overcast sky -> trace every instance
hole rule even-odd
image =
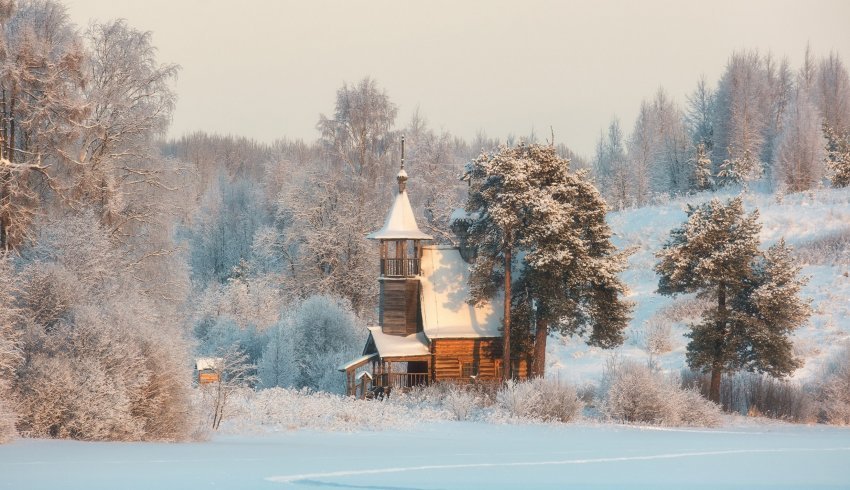
[[[126,18],[133,27],[151,31],[162,60],[183,66],[176,88],[179,98],[171,130],[173,136],[196,130],[244,135],[268,142],[281,137],[316,139],[318,113],[332,114],[336,90],[345,82],[355,82],[367,75],[375,78],[399,107],[399,125],[405,124],[417,105],[432,127],[470,138],[481,129],[491,136],[526,135],[533,130],[547,136],[552,125],[557,140],[590,157],[601,129],[616,114],[629,132],[641,100],[663,86],[681,103],[703,73],[714,85],[733,49],[754,48],[788,56],[796,68],[808,41],[817,55],[837,50],[847,65],[850,58],[850,1],[705,0],[698,2],[664,1],[418,1],[407,1],[147,0],[65,0],[74,21],[82,27],[91,19]]]

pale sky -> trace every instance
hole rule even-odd
[[[547,136],[552,125],[557,142],[564,142],[582,155],[591,156],[602,127],[616,114],[629,133],[642,98],[651,96],[661,85],[682,104],[702,73],[714,85],[733,49],[754,48],[788,56],[796,70],[808,41],[817,56],[835,49],[850,66],[850,1],[709,0],[698,2],[647,0],[621,1],[432,1],[116,0],[65,0],[73,20],[82,27],[91,19],[125,18],[136,28],[151,31],[162,60],[183,66],[176,87],[179,98],[171,129],[173,137],[196,130],[248,136],[267,143],[284,136],[312,141],[319,135],[315,128],[319,113],[332,114],[336,90],[345,82],[355,82],[368,75],[373,77],[399,107],[398,126],[405,125],[417,105],[431,126],[469,139],[482,128],[489,136],[526,135],[534,128],[538,135]]]

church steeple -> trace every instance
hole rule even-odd
[[[369,239],[386,240],[431,240],[434,238],[420,230],[416,222],[415,216],[406,190],[408,175],[404,167],[404,137],[402,136],[401,168],[397,176],[399,191],[395,198],[382,228],[368,235]]]

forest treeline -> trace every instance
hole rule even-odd
[[[610,205],[616,208],[645,205],[658,197],[759,182],[769,191],[781,193],[798,192],[830,184],[838,188],[850,184],[850,79],[840,55],[834,52],[817,60],[808,46],[801,66],[794,70],[787,59],[753,50],[732,53],[720,78],[714,85],[703,77],[681,105],[662,88],[642,102],[631,132],[627,135],[616,117],[602,133],[593,160],[594,174]]]
[[[371,77],[343,85],[335,94],[334,113],[317,115],[315,141],[282,139],[268,144],[243,137],[195,133],[168,140],[166,131],[178,97],[172,86],[180,67],[158,60],[151,36],[119,20],[74,26],[63,4],[50,0],[0,1],[0,333],[0,433],[87,439],[180,439],[187,438],[193,357],[217,354],[236,344],[258,368],[258,385],[337,390],[342,387],[328,371],[359,349],[365,324],[375,320],[379,250],[365,235],[380,227],[392,198],[401,134],[405,134],[409,194],[421,228],[442,243],[455,243],[449,216],[466,201],[468,184],[460,180],[465,165],[485,151],[538,137],[495,139],[481,133],[470,141],[431,127],[418,109],[408,121],[398,120],[398,107]],[[659,197],[761,181],[784,193],[849,181],[850,81],[837,53],[817,61],[808,51],[803,66],[794,72],[786,61],[753,52],[734,53],[715,88],[703,79],[682,107],[662,90],[643,103],[631,134],[626,136],[616,120],[604,131],[593,159],[584,159],[559,143],[556,155],[569,160],[572,170],[587,169],[610,207],[639,206]]]

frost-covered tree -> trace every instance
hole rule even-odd
[[[265,387],[281,386],[311,389],[338,393],[342,388],[336,367],[358,354],[366,335],[366,330],[349,305],[339,298],[318,295],[306,299],[289,314],[284,316],[279,325],[271,329],[267,345],[259,362],[261,382]]]
[[[749,182],[758,178],[762,175],[764,168],[762,164],[756,156],[748,149],[739,156],[724,160],[721,164],[717,176],[717,182],[722,186],[737,184],[742,184],[746,188]]]
[[[626,255],[618,252],[610,241],[612,233],[605,220],[607,207],[597,189],[589,182],[586,172],[571,173],[568,160],[560,158],[552,146],[530,145],[530,161],[525,170],[527,185],[526,209],[522,210],[523,230],[519,238],[522,258],[518,276],[512,288],[514,292],[512,310],[515,337],[521,342],[531,323],[534,327],[532,376],[543,377],[545,369],[546,341],[551,330],[564,335],[582,335],[589,345],[607,348],[618,346],[624,342],[622,332],[628,322],[632,304],[622,299],[626,288],[617,275],[626,267]]]
[[[687,222],[671,231],[671,236],[657,255],[660,260],[654,269],[659,275],[658,292],[665,295],[696,292],[699,296],[712,299],[716,305],[705,312],[700,322],[691,325],[690,341],[687,348],[687,360],[690,367],[711,373],[710,400],[719,402],[721,374],[744,369],[764,372],[777,377],[788,376],[799,364],[793,356],[788,334],[808,318],[808,306],[798,295],[803,282],[797,277],[799,270],[791,261],[783,242],[763,253],[759,251],[759,234],[758,211],[746,215],[741,197],[723,203],[717,199],[696,207],[689,207]]]
[[[366,205],[348,185],[347,177],[334,172],[330,174],[310,168],[301,178],[285,188],[278,200],[278,216],[285,223],[283,249],[292,252],[292,289],[300,299],[315,294],[327,294],[346,298],[358,314],[371,315],[377,296],[378,250],[366,237],[367,233],[379,227],[382,216],[378,210],[387,208],[373,200],[371,205]]]
[[[512,373],[511,318],[512,292],[512,268],[527,224],[525,220],[531,189],[528,173],[536,164],[536,157],[540,150],[539,145],[528,145],[521,143],[515,147],[501,146],[496,153],[483,152],[469,164],[465,176],[471,186],[465,208],[469,219],[457,223],[469,242],[475,244],[477,251],[476,260],[469,271],[470,302],[476,303],[490,299],[501,289],[504,295],[502,376],[505,381],[511,379]]]
[[[649,203],[652,192],[652,175],[657,153],[657,147],[651,105],[646,101],[642,101],[634,127],[628,142],[628,153],[630,177],[635,203],[639,206],[643,206]]]
[[[697,191],[710,190],[713,186],[712,163],[707,148],[704,143],[697,144],[695,153],[691,158],[691,166],[690,189]]]
[[[410,176],[407,186],[411,189],[410,198],[415,211],[422,217],[418,222],[428,234],[435,237],[437,243],[454,243],[455,237],[451,230],[450,217],[454,210],[460,207],[465,196],[466,187],[457,177],[462,174],[464,160],[458,154],[458,141],[446,132],[436,134],[428,128],[426,122],[417,110],[412,119],[405,134],[407,148],[405,158],[405,165]]]
[[[713,147],[714,139],[714,127],[715,93],[709,86],[704,76],[699,79],[696,89],[687,97],[687,107],[685,115],[685,123],[693,145],[704,145],[706,152],[710,153]]]
[[[794,99],[794,79],[787,56],[777,63],[769,52],[764,59],[767,93],[768,115],[765,132],[765,142],[761,156],[762,161],[767,165],[767,176],[772,177],[776,156],[778,141],[784,129],[785,122]]]
[[[850,76],[840,56],[832,51],[829,56],[823,59],[818,65],[814,89],[815,97],[823,122],[826,126],[840,133],[850,132]]]
[[[830,172],[829,177],[833,187],[838,188],[847,187],[850,183],[850,132],[846,132],[841,134],[826,125],[824,131],[826,142],[826,164]]]
[[[55,1],[23,1],[18,4],[6,3],[0,9],[0,27],[2,31],[2,48],[0,52],[0,140],[0,249],[17,248],[29,234],[42,197],[42,185],[52,190],[60,189],[55,168],[60,159],[56,151],[64,148],[75,135],[74,121],[81,120],[87,109],[79,92],[83,82],[82,63],[84,52],[81,41],[69,19],[66,8]]]
[[[76,136],[71,148],[61,151],[70,166],[72,197],[76,200],[97,208],[107,224],[121,228],[129,222],[143,218],[123,194],[141,187],[168,185],[163,176],[145,163],[153,153],[153,138],[162,135],[168,124],[176,97],[170,86],[179,71],[176,65],[159,63],[156,58],[156,50],[151,42],[151,33],[138,31],[127,25],[125,20],[119,19],[104,23],[93,23],[85,33],[86,55],[82,70],[86,81],[81,90],[89,110],[81,121],[75,122]]]
[[[258,185],[254,182],[246,179],[239,179],[232,182],[224,176],[220,176],[216,187],[211,188],[205,196],[194,225],[190,231],[189,244],[189,260],[193,282],[198,287],[203,287],[213,280],[224,283],[238,273],[236,269],[242,261],[250,259],[255,232],[271,219],[268,212],[264,207],[263,198]]]
[[[753,180],[761,175],[761,165],[760,161],[765,141],[765,133],[769,119],[768,90],[763,58],[755,51],[735,52],[731,57],[720,81],[717,93],[717,107],[715,113],[715,140],[713,154],[717,160],[726,163],[726,178],[722,179],[721,183]]]
[[[232,414],[232,401],[241,389],[252,387],[256,381],[256,367],[249,362],[249,356],[240,350],[238,346],[233,345],[222,347],[215,352],[213,368],[218,377],[218,381],[204,385],[203,390],[204,399],[211,406],[211,426],[213,430],[218,430],[222,421]]]
[[[633,184],[626,157],[623,132],[620,127],[619,120],[615,118],[610,122],[607,132],[603,131],[597,145],[596,156],[594,160],[594,174],[606,197],[618,207],[624,207],[631,203],[634,192],[632,188]]]
[[[667,94],[665,90],[659,89],[652,103],[652,124],[654,128],[657,150],[656,161],[654,165],[652,174],[653,190],[661,193],[676,194],[686,191],[688,187],[689,172],[688,159],[691,144],[684,123],[684,115],[679,107]]]
[[[0,444],[9,441],[15,434],[16,413],[13,404],[13,395],[10,388],[17,367],[23,359],[20,344],[20,333],[18,326],[21,319],[19,309],[16,304],[17,281],[12,268],[11,260],[7,257],[0,256]]]
[[[76,216],[70,215],[41,227],[35,245],[22,250],[21,290],[18,301],[23,319],[21,323],[23,362],[16,370],[14,389],[20,401],[19,425],[23,431],[43,437],[132,440],[145,439],[176,440],[186,437],[188,426],[188,401],[190,377],[188,344],[179,322],[163,311],[134,277],[133,264],[125,262],[124,249],[92,213]]]
[[[389,158],[389,149],[395,145],[392,130],[398,110],[385,92],[379,88],[375,80],[367,77],[352,86],[346,83],[337,92],[335,111],[333,118],[321,115],[317,127],[321,132],[323,145],[332,157],[345,165],[352,175],[369,183],[386,180],[393,166]]]
[[[817,186],[821,181],[824,173],[823,168],[825,144],[816,106],[810,101],[808,94],[798,91],[793,105],[790,109],[781,134],[777,151],[774,176],[777,184],[790,192],[800,192]]]

